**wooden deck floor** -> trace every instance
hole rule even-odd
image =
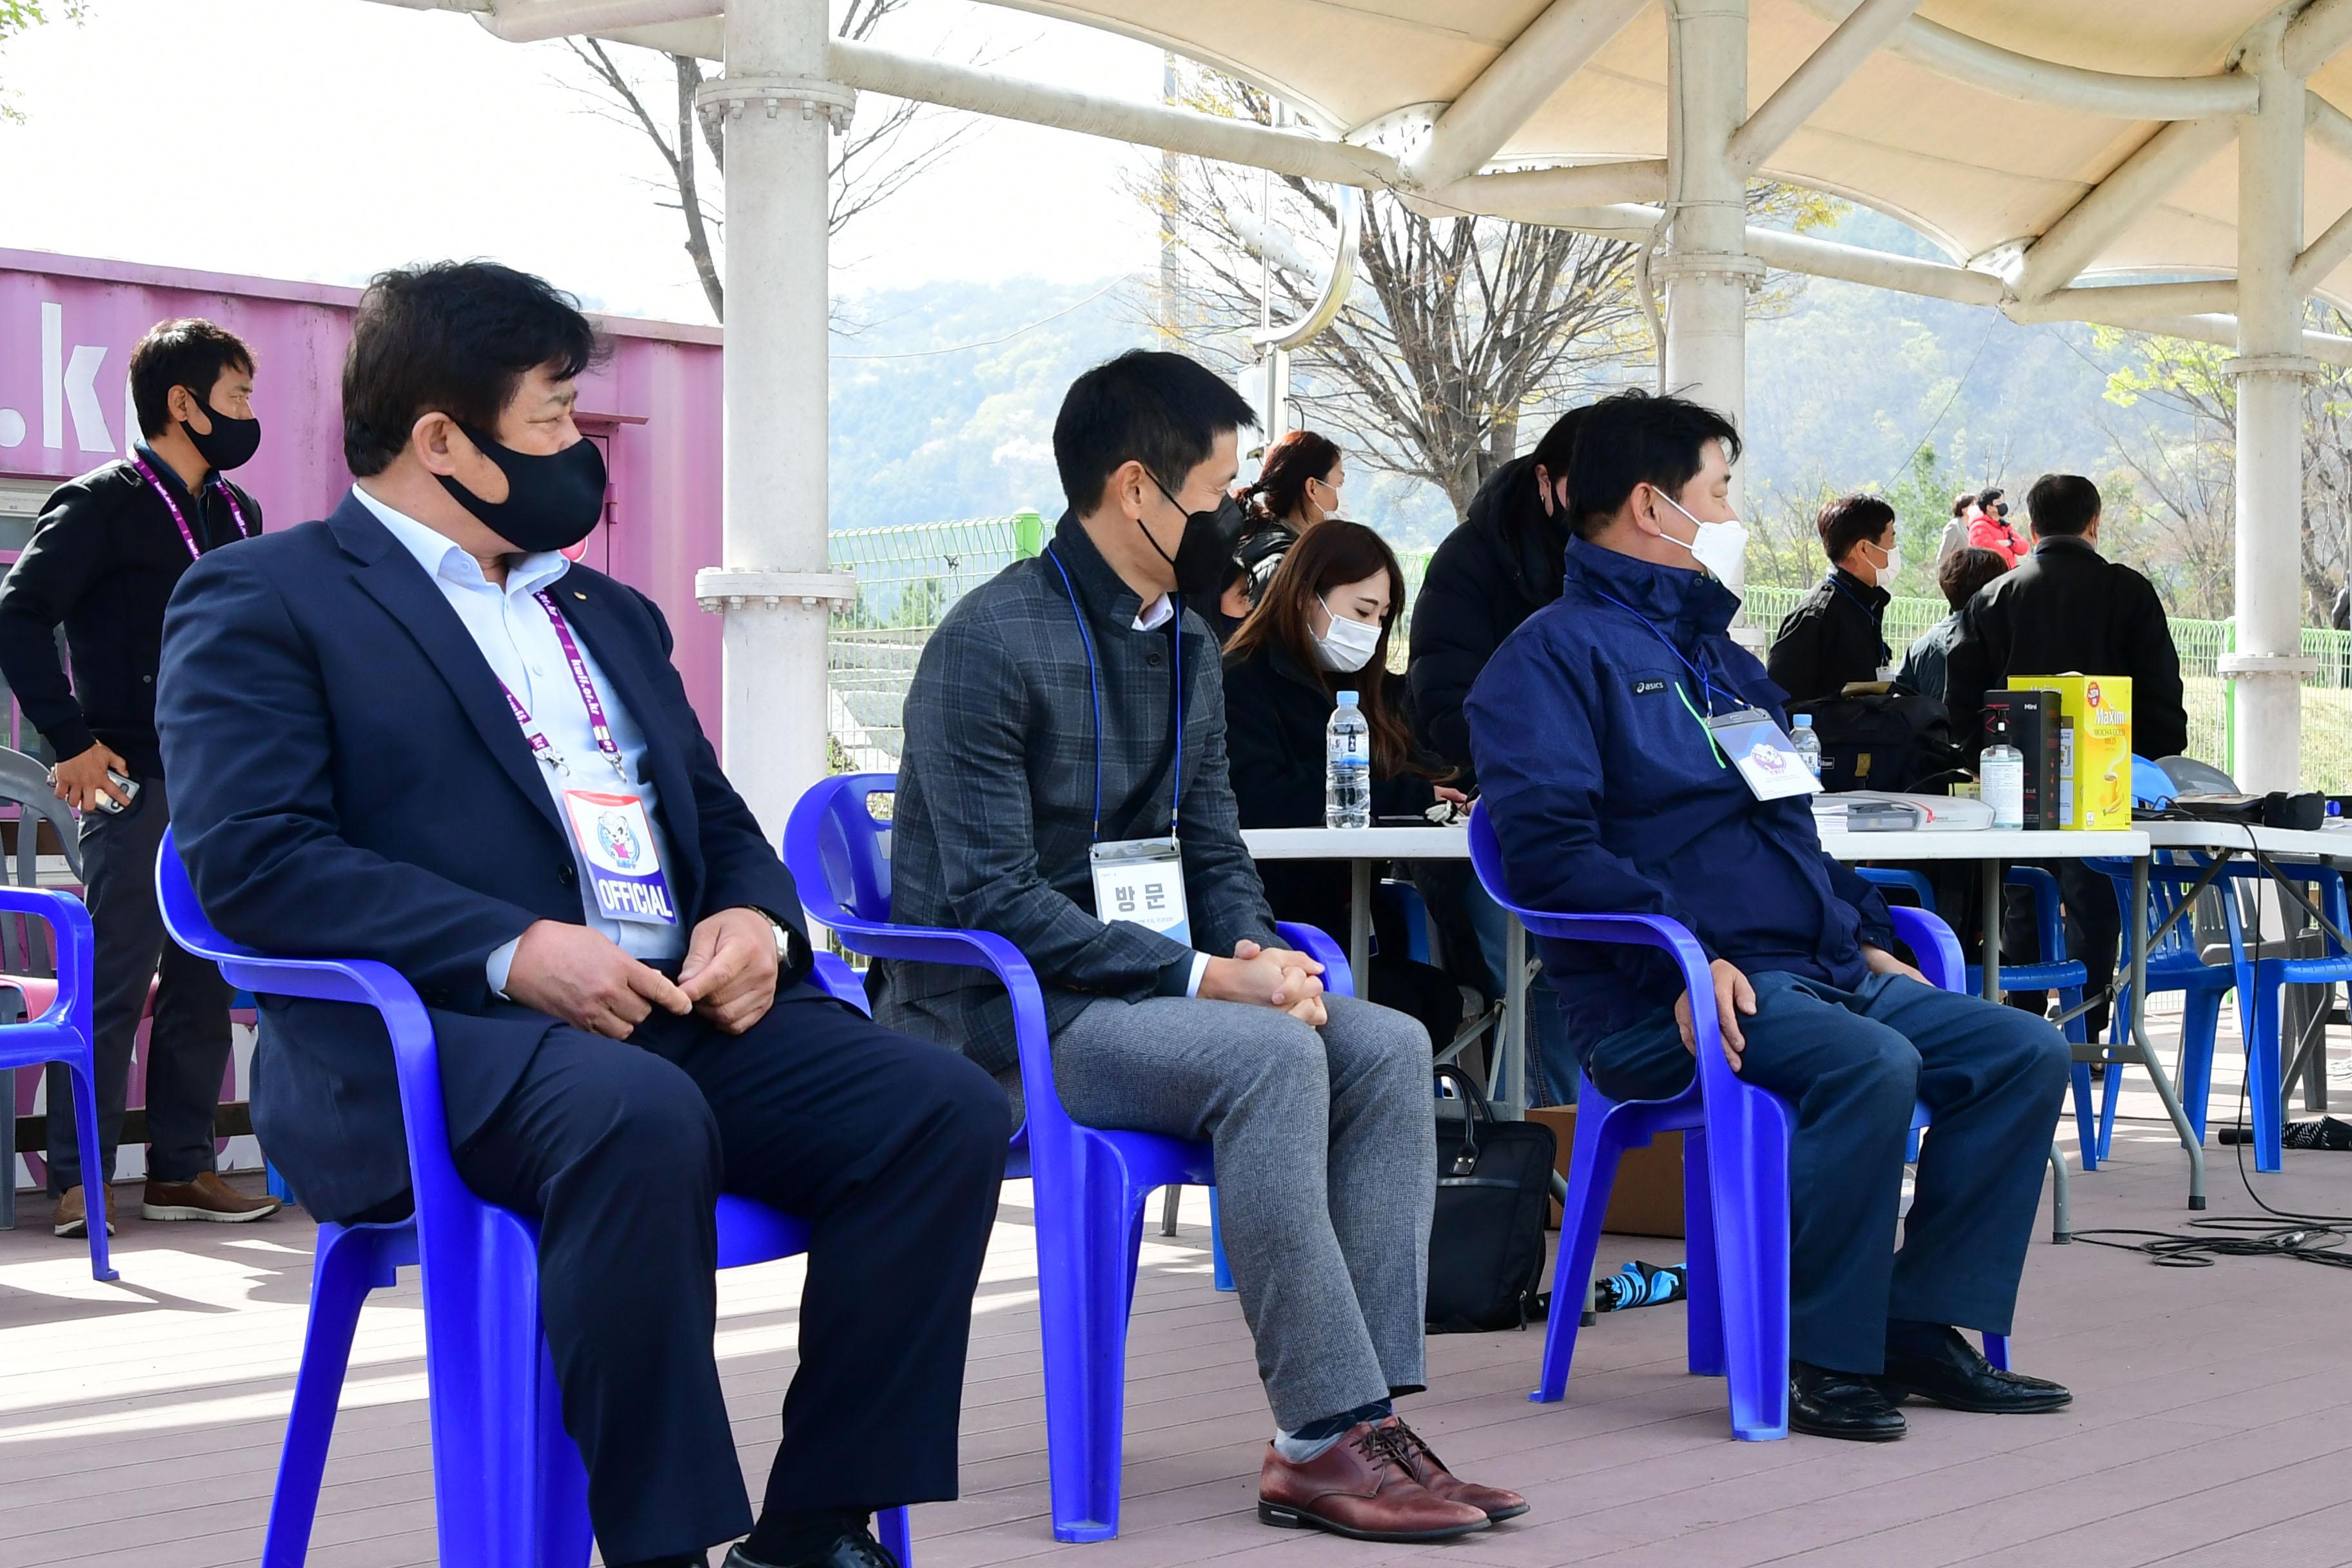
[[[1876,1449],[1804,1439],[1749,1446],[1727,1441],[1720,1384],[1681,1372],[1681,1306],[1606,1317],[1590,1332],[1565,1405],[1530,1405],[1538,1333],[1442,1337],[1432,1342],[1433,1387],[1407,1414],[1459,1470],[1528,1492],[1531,1516],[1435,1551],[1368,1546],[1268,1530],[1252,1513],[1255,1471],[1269,1426],[1238,1305],[1209,1284],[1204,1203],[1192,1203],[1178,1238],[1148,1237],[1134,1325],[1123,1537],[1095,1547],[1056,1546],[1048,1531],[1029,1190],[1008,1185],[977,1310],[964,1419],[964,1500],[916,1514],[921,1568],[969,1568],[1046,1557],[1103,1568],[1168,1568],[1223,1558],[1242,1568],[1441,1558],[1466,1568],[1537,1568],[1608,1558],[1613,1568],[1774,1563],[1940,1564],[2352,1563],[2352,1273],[2263,1258],[2181,1271],[2089,1245],[2032,1247],[2015,1344],[2019,1366],[2069,1383],[2077,1403],[2062,1415],[2002,1420],[1916,1409],[1908,1440]],[[121,1283],[93,1285],[81,1251],[47,1235],[45,1203],[31,1200],[21,1230],[0,1236],[0,1568],[110,1562],[194,1568],[256,1563],[305,1309],[310,1227],[299,1214],[247,1228],[125,1224],[118,1239]],[[310,1562],[325,1568],[384,1568],[435,1561],[419,1321],[414,1283],[378,1296],[362,1327]],[[718,1346],[746,1471],[764,1475],[781,1394],[794,1367],[799,1264],[782,1263],[724,1277]],[[2074,1182],[2076,1225],[2170,1228],[2184,1221],[2185,1161],[2165,1131],[2141,1121],[2119,1130],[2116,1163]],[[2352,1212],[2352,1154],[2290,1153],[2286,1174],[2256,1182],[2281,1206]],[[2251,1214],[2230,1149],[2213,1149],[2212,1215]],[[1608,1237],[1602,1260],[1672,1260],[1679,1243]],[[2153,1094],[2132,1094],[2126,1111],[2154,1114]]]

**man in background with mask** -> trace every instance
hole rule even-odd
[[[876,1509],[952,1498],[970,1301],[994,1212],[1010,1127],[1001,1093],[968,1061],[879,1027],[814,987],[800,899],[771,841],[722,773],[669,658],[670,631],[646,596],[562,555],[602,520],[605,465],[574,422],[575,379],[599,354],[591,323],[543,280],[488,263],[444,263],[379,276],[360,301],[343,380],[345,458],[359,482],[331,517],[204,562],[172,599],[157,725],[174,781],[176,841],[199,901],[225,936],[270,952],[382,961],[415,986],[432,1021],[455,1167],[473,1191],[536,1222],[541,1316],[605,1563],[697,1568],[710,1545],[752,1531],[727,1558],[732,1568],[894,1568],[868,1528]],[[321,1221],[389,1222],[413,1208],[394,1059],[372,1009],[265,995],[255,1098],[257,1130],[306,1207]],[[810,1226],[798,1367],[759,1526],[753,1529],[713,1354],[716,1199],[723,1191],[770,1204]]]
[[[49,1070],[48,1190],[59,1199],[52,1226],[60,1237],[85,1235],[90,1186],[101,1191],[110,1230],[115,1218],[111,1183],[135,1036],[154,983],[154,1016],[146,1055],[147,1162],[141,1214],[149,1220],[253,1221],[278,1212],[277,1199],[238,1192],[215,1173],[215,1118],[231,1052],[230,990],[215,967],[168,942],[154,891],[153,863],[171,810],[153,718],[165,603],[198,556],[260,531],[263,513],[254,499],[224,477],[256,455],[262,429],[252,410],[255,360],[242,341],[210,321],[185,319],[159,323],[132,350],[128,374],[142,436],[130,455],[62,486],[47,502],[30,542],[0,588],[0,673],[55,756],[54,791],[81,814],[83,875],[95,940],[93,1018],[100,1151],[76,1151],[70,1131],[71,1079],[60,1066]],[[71,656],[71,681],[57,647],[60,626]]]
[[[877,1017],[961,1049],[1015,1093],[1053,1089],[1076,1121],[1213,1142],[1227,1249],[1277,1431],[1262,1458],[1259,1514],[1269,1522],[1380,1540],[1440,1540],[1525,1510],[1516,1495],[1456,1480],[1394,1415],[1390,1401],[1423,1387],[1426,1258],[1434,1184],[1430,1040],[1411,1017],[1322,990],[1319,966],[1282,942],[1242,838],[1228,776],[1221,660],[1199,610],[1213,605],[1242,514],[1229,497],[1250,405],[1209,371],[1177,354],[1134,351],[1088,371],[1069,388],[1053,434],[1068,506],[1042,556],[1014,563],[955,605],[925,646],[905,707],[906,742],[893,818],[893,919],[910,924],[979,929],[1009,940],[1030,961],[1044,991],[1052,1063],[1020,1060],[1005,990],[969,967],[890,962]]]
[[[1992,1370],[1957,1328],[2007,1333],[2069,1066],[2068,1047],[2042,1019],[1928,985],[1893,952],[1891,920],[1878,891],[1822,851],[1808,803],[1813,782],[1789,754],[1780,691],[1727,631],[1738,602],[1724,584],[1746,541],[1727,498],[1739,437],[1721,415],[1679,399],[1624,394],[1594,405],[1578,442],[1569,487],[1576,512],[1563,596],[1516,631],[1482,676],[1466,707],[1481,784],[1515,901],[1541,910],[1665,915],[1690,930],[1708,959],[1724,1051],[1734,1071],[1795,1103],[1790,1162],[1790,1426],[1812,1435],[1871,1441],[1902,1436],[1905,1396],[1988,1414],[2055,1410],[2070,1399],[2056,1384]],[[1587,1074],[1612,1100],[1668,1098],[1691,1083],[1696,1038],[1679,969],[1655,950],[1542,940],[1544,957]],[[1914,1100],[1932,1110],[1903,1247],[1894,1236]]]
[[[1902,560],[1894,510],[1878,497],[1856,493],[1830,501],[1817,514],[1817,531],[1832,569],[1781,620],[1769,652],[1767,672],[1792,702],[1839,697],[1846,685],[1892,679],[1893,653],[1884,635],[1884,616]]]

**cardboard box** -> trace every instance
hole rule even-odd
[[[1604,1221],[1604,1230],[1612,1234],[1684,1237],[1683,1133],[1671,1131],[1657,1134],[1647,1147],[1629,1150],[1621,1160]],[[1544,1122],[1553,1130],[1557,1145],[1556,1168],[1564,1178],[1568,1173],[1574,1143],[1577,1114],[1575,1107],[1530,1108],[1527,1119]],[[1558,1229],[1561,1218],[1559,1204],[1552,1204],[1551,1226]]]
[[[2132,795],[2131,682],[2128,677],[2070,675],[2011,677],[2009,689],[2055,691],[2060,699],[2062,720],[2063,827],[2086,830],[2122,829],[2130,826]]]

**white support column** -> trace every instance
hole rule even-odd
[[[698,574],[697,593],[704,606],[725,614],[723,762],[772,840],[780,835],[793,802],[827,772],[827,632],[830,604],[855,598],[854,578],[827,569],[827,185],[830,132],[847,122],[853,95],[824,79],[829,35],[825,0],[731,0],[726,16],[726,73],[702,89],[703,112],[723,116],[727,154],[724,564]]]
[[[2236,651],[2221,659],[2221,672],[2235,683],[2235,774],[2242,787],[2258,791],[2295,788],[2300,778],[2300,681],[2315,666],[2301,655],[2302,407],[2305,378],[2318,367],[2302,353],[2301,309],[2291,274],[2301,243],[2305,120],[2302,82],[2279,64],[2274,34],[2261,55],[2262,110],[2241,121],[2239,132],[2239,353],[2222,366],[2237,382],[2235,563]]]
[[[1745,254],[1744,173],[1729,155],[1729,142],[1747,117],[1747,0],[1669,0],[1669,180],[1671,221],[1667,258],[1656,271],[1666,290],[1664,388],[1719,410],[1745,433],[1745,312],[1749,289],[1764,274],[1764,264]],[[1735,506],[1740,485],[1735,469]]]

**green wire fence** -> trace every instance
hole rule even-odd
[[[829,666],[831,750],[836,770],[895,772],[903,744],[900,712],[924,640],[957,599],[1014,561],[1038,555],[1047,538],[1047,523],[1033,510],[1005,516],[835,532],[831,538],[831,563],[858,575],[857,602],[832,617]],[[2320,667],[2304,683],[2302,769],[2305,787],[2352,794],[2352,633],[2305,627],[2301,650]],[[2231,765],[2229,685],[2217,672],[2217,660],[2231,647],[2231,623],[2177,618],[2168,622],[2182,665],[2191,755]],[[1948,613],[1939,599],[1895,598],[1885,614],[1886,638],[1898,652]],[[1747,620],[1769,635],[1806,590],[1750,586],[1745,596]],[[1432,551],[1399,552],[1406,580],[1408,611],[1420,588]]]

